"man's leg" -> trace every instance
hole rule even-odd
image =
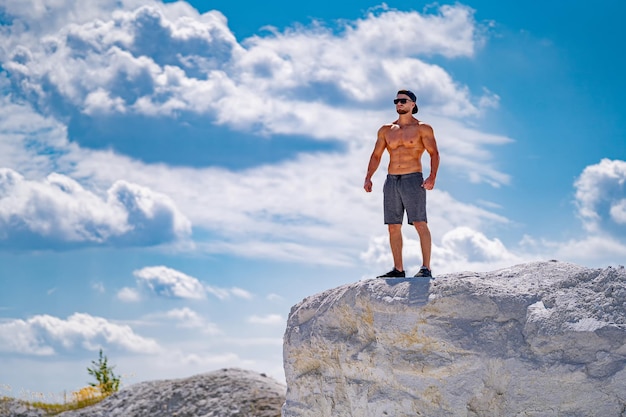
[[[402,224],[388,224],[389,237],[390,245],[394,262],[394,267],[399,271],[404,271],[403,264],[402,252],[403,246],[403,241],[401,231]]]
[[[421,250],[422,252],[423,266],[426,266],[430,271],[431,246],[432,244],[431,239],[431,235],[427,223],[422,221],[423,222],[415,222],[413,223],[416,229],[420,239]]]

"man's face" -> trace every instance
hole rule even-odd
[[[410,113],[412,110],[413,103],[410,98],[406,95],[402,94],[397,94],[396,99],[394,101],[396,108],[397,113],[399,114],[403,114]]]

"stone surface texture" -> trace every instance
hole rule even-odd
[[[285,396],[285,386],[271,378],[255,372],[236,369],[224,369],[183,379],[144,382],[136,384],[124,389],[93,406],[74,411],[69,411],[56,415],[60,417],[279,417]],[[29,407],[16,400],[8,400],[0,403],[0,417],[42,417],[47,415],[41,410]]]
[[[284,340],[284,361],[288,396],[282,410],[283,417],[482,416],[533,417],[548,416],[591,417],[626,416],[626,270],[622,267],[591,269],[569,263],[546,261],[519,265],[486,273],[463,272],[439,276],[433,281],[422,278],[362,280],[306,298],[291,309]]]

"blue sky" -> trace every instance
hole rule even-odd
[[[378,127],[396,119],[392,100],[400,87],[417,92],[420,119],[432,125],[442,154],[436,188],[427,197],[432,238],[434,275],[464,270],[485,271],[539,259],[557,259],[595,267],[624,264],[626,245],[625,59],[620,52],[625,30],[620,20],[626,5],[607,0],[594,4],[529,1],[518,5],[480,0],[457,3],[347,1],[338,3],[267,1],[261,9],[254,3],[222,1],[167,2],[139,0],[79,2],[60,0],[0,0],[0,240],[0,395],[27,397],[37,392],[50,396],[80,388],[89,381],[86,369],[102,347],[126,385],[145,380],[182,377],[233,365],[282,378],[282,337],[289,309],[307,295],[386,272],[392,266],[381,208],[385,161],[374,178],[374,193],[363,192],[363,179]],[[415,231],[405,227],[405,261],[409,273],[416,272],[420,262]]]

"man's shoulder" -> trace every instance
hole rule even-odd
[[[418,128],[424,130],[432,130],[432,129],[431,125],[423,121],[418,120]]]
[[[388,131],[392,129],[393,127],[393,126],[397,125],[397,121],[395,121],[393,122],[384,124],[379,128],[379,132],[383,133]]]

